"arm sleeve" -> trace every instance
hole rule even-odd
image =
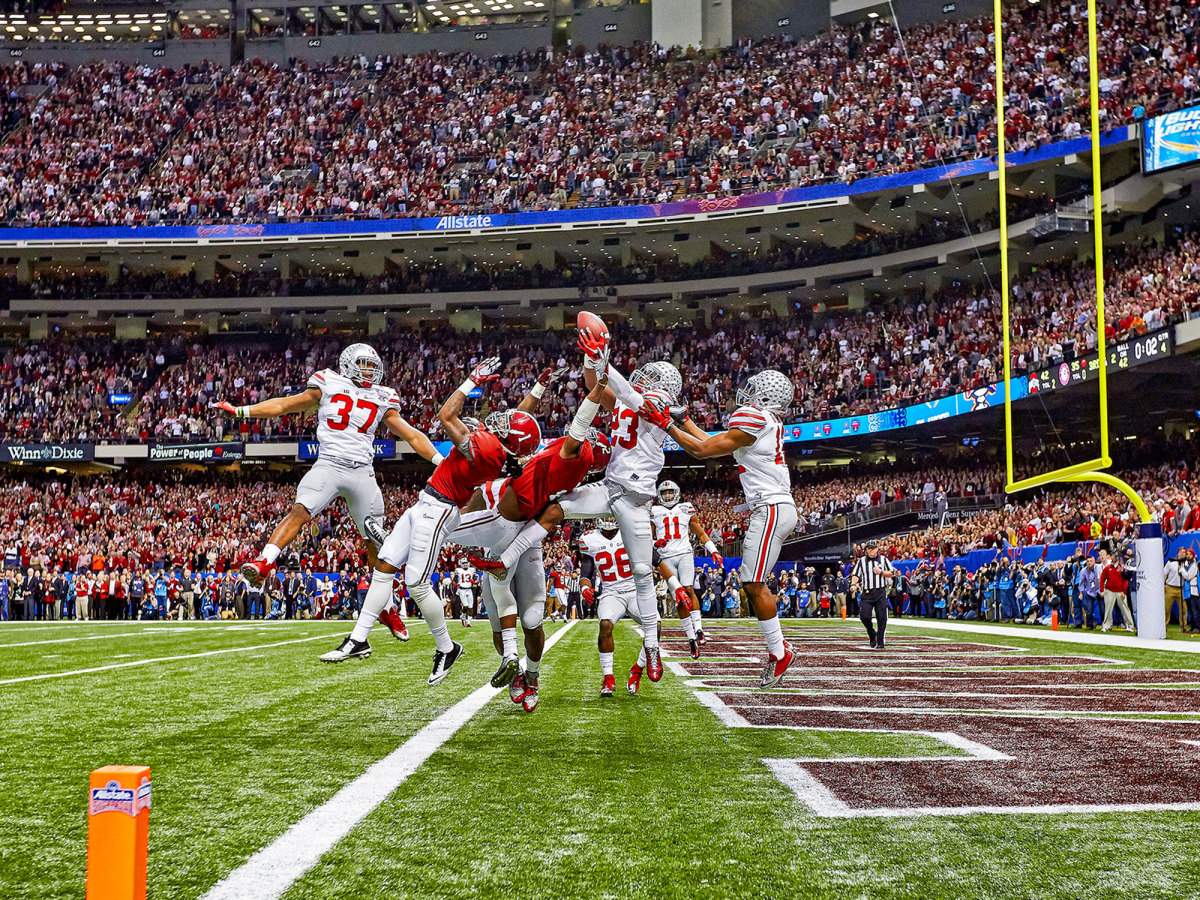
[[[662,557],[657,547],[652,547],[652,565],[656,568],[662,561]]]
[[[580,556],[580,580],[585,579],[589,581],[594,589],[596,582],[594,576],[595,565],[593,558],[589,555],[581,551]]]
[[[629,383],[623,375],[614,367],[610,365],[607,370],[610,388],[618,399],[628,407],[637,410],[642,404],[642,397]]]

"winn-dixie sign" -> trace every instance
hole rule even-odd
[[[243,442],[221,442],[215,443],[181,444],[150,444],[148,455],[149,461],[168,462],[218,463],[239,461],[245,458],[245,447]]]
[[[94,446],[90,444],[0,444],[0,462],[42,463],[90,461],[94,459]]]

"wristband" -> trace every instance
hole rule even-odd
[[[668,590],[674,595],[676,591],[683,587],[677,576],[671,575],[667,581]]]
[[[704,545],[704,549],[710,554],[715,554],[718,552],[715,544],[710,538]]]
[[[430,460],[431,463],[436,466],[440,464],[444,460],[444,456],[439,452],[435,451],[434,456]]]
[[[469,395],[476,387],[476,383],[472,379],[468,378],[460,385],[461,386],[457,389],[465,395]]]
[[[249,418],[249,410],[251,408],[247,405],[237,406],[235,416],[238,418]]]
[[[546,388],[541,382],[537,382],[531,390],[530,395],[536,399],[540,400],[543,398]]]
[[[588,430],[599,410],[599,402],[590,400],[585,398],[580,404],[568,430],[568,435],[581,442],[586,440]]]

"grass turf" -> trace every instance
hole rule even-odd
[[[947,750],[921,735],[728,729],[670,672],[635,698],[599,699],[594,623],[577,625],[545,658],[540,710],[525,716],[502,693],[286,893],[287,898],[379,897],[890,898],[1190,898],[1200,877],[1194,840],[1200,813],[1172,812],[832,821],[811,816],[762,764],[762,757],[905,756]],[[0,741],[5,749],[0,783],[0,897],[81,897],[85,864],[87,772],[109,762],[150,764],[155,786],[150,835],[150,892],[152,897],[195,898],[425,724],[485,682],[495,662],[487,626],[453,632],[470,651],[440,688],[424,686],[433,645],[420,622],[404,646],[375,631],[376,654],[368,661],[321,667],[314,657],[335,642],[345,625],[304,623],[0,627],[0,679],[174,656],[190,658],[0,686]],[[1146,667],[1198,668],[1196,656],[998,636],[931,633],[938,637],[1029,647],[1032,653],[1100,655]],[[635,635],[623,625],[617,631],[618,686],[636,651]],[[50,644],[26,642],[95,635],[103,638]],[[192,657],[226,647],[240,652]]]

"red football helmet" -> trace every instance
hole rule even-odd
[[[587,440],[591,445],[593,450],[593,462],[588,474],[602,472],[607,466],[612,456],[612,442],[608,435],[599,432],[595,427],[589,428]]]
[[[540,428],[535,418],[527,413],[517,410],[495,411],[488,415],[484,422],[484,428],[496,436],[509,454],[516,457],[524,457],[533,453],[538,449],[541,439]]]

